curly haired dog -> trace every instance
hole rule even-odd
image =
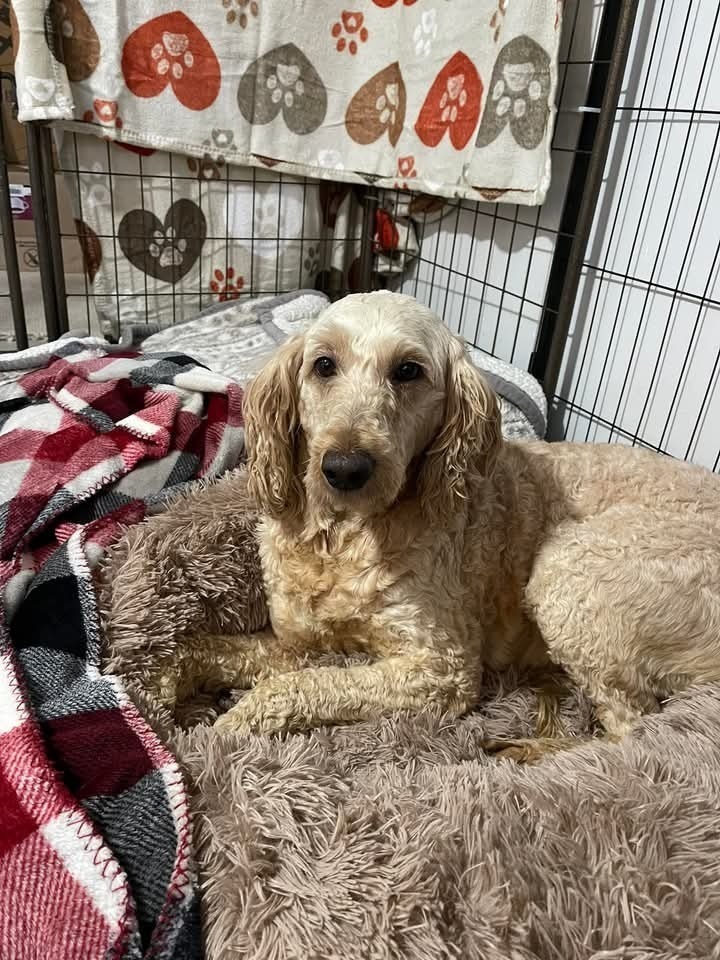
[[[410,297],[380,292],[351,296],[331,306],[303,337],[288,342],[253,381],[246,398],[249,486],[262,514],[258,535],[273,628],[238,641],[230,685],[254,687],[216,725],[225,730],[268,732],[370,718],[391,710],[416,710],[431,702],[456,715],[477,702],[484,664],[496,669],[560,664],[591,696],[608,735],[620,738],[641,714],[658,709],[658,700],[693,682],[720,680],[720,479],[704,469],[624,446],[502,442],[498,402],[466,355],[464,347],[432,313]],[[345,667],[307,665],[307,657],[325,651],[370,654],[371,662]],[[211,663],[216,644],[227,668],[227,638],[207,638],[204,655]]]

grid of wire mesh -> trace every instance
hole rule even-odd
[[[572,439],[623,442],[646,447],[697,462],[717,471],[720,465],[720,437],[716,426],[720,412],[720,289],[718,285],[720,254],[720,180],[718,176],[720,129],[720,7],[712,0],[696,0],[681,7],[662,0],[643,6],[636,27],[623,92],[615,118],[611,152],[586,259],[557,398],[556,432]]]
[[[664,0],[640,5],[619,105],[614,118],[610,151],[583,268],[560,378],[552,400],[550,438],[630,443],[694,461],[717,471],[720,466],[720,436],[715,426],[720,414],[720,290],[718,283],[720,252],[720,179],[718,175],[720,128],[720,10],[714,0],[695,0],[682,7]],[[569,162],[585,150],[582,131],[589,71],[606,56],[597,34],[606,4],[566,4],[558,119],[553,145],[554,181],[548,200],[541,209],[463,204],[451,217],[425,231],[415,274],[403,286],[435,307],[453,328],[479,348],[523,366],[532,366],[542,322],[552,313],[551,285],[558,247],[572,239],[563,230],[563,209],[580,199],[567,196]]]
[[[607,65],[607,52],[599,48],[599,31],[604,4],[590,4],[577,0],[566,0],[559,63],[557,111],[552,147],[553,181],[545,203],[538,208],[487,202],[462,202],[440,222],[421,223],[421,252],[412,274],[403,281],[402,288],[426,302],[444,317],[446,323],[473,345],[490,354],[529,369],[547,304],[548,284],[558,241],[573,238],[562,230],[562,219],[573,160],[583,147],[578,145],[591,71],[600,61]]]
[[[67,278],[70,324],[117,335],[128,317],[158,319],[162,325],[184,321],[214,301],[284,293],[304,287],[316,287],[340,297],[358,285],[364,190],[215,162],[207,158],[204,177],[199,161],[161,152],[146,157],[74,132],[65,135],[60,167],[73,190],[89,274]],[[153,235],[168,224],[153,219],[158,209],[169,210],[188,199],[203,222],[203,241],[195,269],[167,283],[162,279],[162,262],[153,246]],[[349,207],[342,231],[334,230],[323,215],[333,200],[333,190]],[[103,228],[88,229],[88,204],[104,204]],[[129,209],[136,214],[134,227],[127,228]],[[141,269],[129,269],[128,251],[133,265]],[[170,257],[179,248],[169,245]],[[157,238],[161,248],[167,238]],[[98,271],[100,257],[105,266]]]

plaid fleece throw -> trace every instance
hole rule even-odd
[[[187,797],[178,766],[133,706],[116,679],[100,675],[100,629],[92,581],[92,569],[125,524],[138,521],[173,488],[196,477],[217,475],[238,461],[243,443],[240,388],[182,355],[138,355],[88,338],[63,341],[0,361],[0,585],[4,601],[0,616],[0,959],[86,960],[141,957],[184,960],[201,955],[196,875],[193,863]],[[7,374],[19,365],[26,372]]]

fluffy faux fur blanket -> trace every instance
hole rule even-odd
[[[188,776],[203,894],[205,947],[210,960],[370,960],[531,960],[667,960],[720,958],[720,689],[695,690],[642,722],[634,737],[615,747],[594,739],[590,704],[578,693],[565,698],[561,715],[567,731],[580,737],[578,748],[524,768],[485,755],[480,744],[487,737],[531,736],[536,718],[536,697],[509,677],[487,677],[485,700],[475,713],[453,723],[433,715],[395,718],[282,738],[220,736],[208,723],[219,709],[213,695],[198,696],[171,717],[145,690],[158,658],[172,661],[221,608],[224,628],[257,628],[266,615],[242,474],[234,474],[176,504],[168,513],[132,530],[113,555],[103,596],[109,662],[122,673],[145,715],[178,756]],[[241,551],[246,575],[242,584],[225,583],[222,551]],[[171,584],[166,575],[169,567],[181,572]]]

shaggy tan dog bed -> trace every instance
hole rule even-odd
[[[593,740],[529,768],[485,756],[481,744],[486,737],[532,736],[536,717],[535,695],[506,678],[488,678],[485,702],[473,715],[448,723],[438,716],[402,717],[282,738],[220,736],[207,723],[219,710],[214,694],[198,695],[171,715],[148,691],[163,671],[186,660],[194,634],[203,630],[240,631],[262,627],[266,614],[253,535],[254,519],[246,503],[242,474],[232,475],[179,501],[168,512],[132,529],[112,554],[102,594],[110,668],[122,675],[147,717],[184,763],[191,786],[195,828],[204,895],[207,957],[268,960],[503,959],[670,960],[720,958],[720,690],[694,691],[641,723],[634,737],[615,747]],[[578,694],[564,699],[561,718],[569,734],[584,735],[593,729],[589,703]],[[230,552],[233,568],[242,563],[244,582],[227,579]]]

